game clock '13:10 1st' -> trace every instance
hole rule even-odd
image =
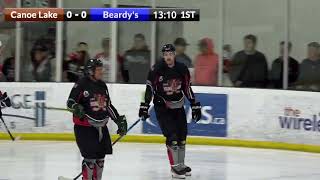
[[[5,20],[8,21],[200,21],[200,9],[186,9],[164,8],[153,8],[155,9],[147,8],[94,8],[86,9],[72,8],[68,9],[58,8],[6,8],[4,10]]]
[[[200,19],[200,11],[197,9],[171,9],[165,8],[167,9],[152,9],[152,21],[199,21]]]

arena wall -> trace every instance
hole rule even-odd
[[[190,144],[220,145],[297,150],[312,152],[320,152],[320,94],[313,92],[274,90],[207,87],[193,87],[198,99],[203,103],[203,117],[199,123],[192,122],[190,107],[186,102],[187,120],[189,124]],[[4,118],[11,131],[27,140],[74,140],[73,133],[72,113],[64,110],[57,110],[42,108],[45,107],[66,108],[65,104],[73,84],[69,83],[0,83],[1,91],[7,91],[13,102],[13,107],[3,109]],[[122,84],[108,84],[112,101],[120,113],[126,115],[129,125],[135,122],[138,118],[137,114],[139,106],[145,87],[144,85]],[[151,117],[148,121],[140,123],[122,140],[132,142],[163,142],[163,138],[154,115],[153,108],[150,108]],[[114,134],[116,126],[111,120],[108,124],[110,131]],[[0,135],[0,139],[9,139],[1,123],[3,131]]]

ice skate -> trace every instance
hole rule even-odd
[[[186,176],[190,176],[193,174],[191,173],[192,169],[188,166],[187,167],[184,163],[183,166],[183,167],[186,173],[185,174]]]
[[[185,179],[186,177],[186,172],[184,168],[183,169],[182,165],[178,165],[176,166],[172,166],[171,168],[172,178],[177,179]]]

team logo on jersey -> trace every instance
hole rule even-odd
[[[175,93],[180,93],[181,91],[182,82],[178,79],[171,79],[167,81],[168,82],[163,83],[163,87],[165,92],[166,92],[167,95],[171,95]]]
[[[93,111],[106,111],[106,104],[107,106],[106,96],[104,95],[98,94],[94,94],[94,97],[90,99],[90,106],[91,106]]]
[[[88,91],[84,91],[83,93],[84,97],[88,97],[90,95]]]
[[[159,82],[162,82],[163,80],[163,76],[160,76],[159,78]]]

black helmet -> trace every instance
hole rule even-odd
[[[174,45],[170,44],[165,44],[162,48],[162,52],[175,52],[175,48]]]
[[[94,74],[95,69],[98,67],[103,67],[103,62],[102,64],[101,60],[97,59],[89,59],[86,64],[84,70],[84,75],[87,76],[93,76]]]

